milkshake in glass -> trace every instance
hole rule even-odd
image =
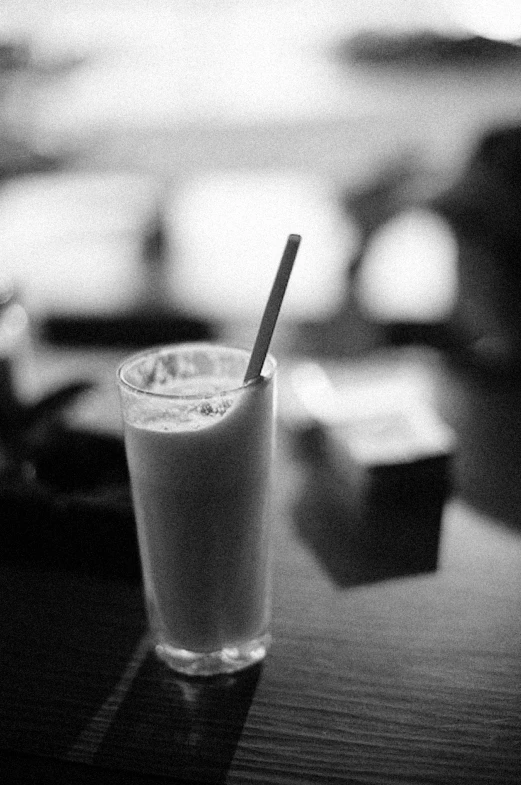
[[[238,671],[264,658],[271,639],[268,632],[270,607],[269,554],[270,531],[268,507],[274,433],[275,361],[268,355],[261,376],[245,384],[243,380],[250,354],[245,351],[200,342],[151,349],[127,359],[120,367],[118,373],[125,432],[125,442],[136,520],[147,609],[157,654],[174,670],[193,675],[209,675]]]

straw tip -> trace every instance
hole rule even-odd
[[[300,243],[301,239],[301,235],[297,234],[290,234],[288,238],[288,242],[295,244],[296,244]]]

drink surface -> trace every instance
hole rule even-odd
[[[204,398],[168,400],[164,407],[143,408],[143,413],[125,426],[125,437],[137,522],[145,587],[152,623],[158,635],[172,646],[193,651],[213,651],[243,643],[264,632],[267,623],[268,571],[268,524],[265,507],[271,460],[273,420],[273,380],[263,379],[237,390],[237,379],[206,377],[195,382],[183,380],[173,394],[198,396],[203,392]],[[212,394],[224,388],[233,392]]]
[[[141,416],[136,416],[133,426],[151,430],[171,432],[196,430],[210,426],[226,414],[238,396],[238,389],[241,385],[241,380],[229,377],[222,377],[217,379],[212,377],[203,377],[193,380],[181,380],[169,386],[169,395],[180,397],[178,402],[170,400],[167,406],[162,410],[152,410],[144,405]]]

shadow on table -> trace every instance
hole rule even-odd
[[[125,767],[134,771],[173,777],[176,782],[224,783],[245,723],[262,667],[258,665],[237,674],[225,675],[209,679],[185,678],[173,673],[151,653],[145,661],[96,758],[96,765],[111,767],[125,756]]]
[[[434,456],[415,462],[413,468],[407,463],[375,467],[361,486],[331,459],[319,430],[311,428],[294,433],[295,450],[298,456],[302,475],[301,487],[292,510],[293,522],[297,535],[313,553],[324,570],[337,585],[343,588],[379,581],[431,572],[437,569],[443,507],[450,484],[450,474],[447,456]]]

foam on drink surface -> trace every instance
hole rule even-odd
[[[151,413],[144,410],[134,423],[135,426],[151,430],[165,432],[194,431],[207,427],[220,420],[230,409],[236,397],[233,392],[223,394],[223,391],[238,389],[242,381],[231,378],[200,377],[196,378],[171,380],[166,391],[163,384],[159,390],[153,388],[149,391],[180,397],[179,403],[173,398],[169,398],[163,411]],[[192,402],[188,396],[197,396]]]

